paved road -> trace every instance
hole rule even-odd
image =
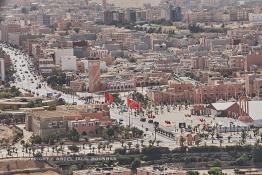
[[[42,76],[35,73],[34,66],[32,62],[32,58],[31,58],[27,55],[21,52],[20,50],[9,47],[3,44],[0,44],[0,45],[7,54],[10,55],[11,61],[13,65],[16,72],[14,76],[15,76],[15,83],[14,81],[12,85],[14,85],[22,90],[31,90],[32,94],[33,92],[36,97],[38,93],[40,97],[41,96],[46,96],[48,92],[49,93],[57,94],[61,92],[52,89],[47,86],[46,82],[42,82],[43,78]],[[82,104],[85,102],[77,98],[79,97],[61,93],[61,98],[64,98],[66,102],[70,103],[77,102],[77,104]],[[38,84],[42,84],[42,88],[37,88]]]
[[[155,139],[154,132],[154,125],[147,122],[141,122],[139,116],[135,117],[134,115],[130,114],[130,124],[131,128],[133,126],[138,128],[138,129],[142,130],[147,134],[146,139],[147,141]],[[114,108],[110,110],[111,118],[117,119],[118,121],[122,120],[122,123],[127,126],[129,125],[129,112],[119,113],[118,109],[116,108]],[[164,136],[157,133],[156,139],[160,141],[164,144],[166,145],[170,145],[175,143],[176,142],[172,139]],[[146,128],[148,128],[148,131],[146,131]]]

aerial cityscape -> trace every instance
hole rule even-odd
[[[188,175],[235,175],[239,174],[262,175],[262,0],[0,0],[0,175]]]

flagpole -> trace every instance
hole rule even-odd
[[[130,127],[130,108],[129,110],[129,129]]]

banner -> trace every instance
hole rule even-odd
[[[141,107],[139,103],[132,99],[127,99],[127,106],[132,109],[140,109]]]
[[[104,96],[105,98],[105,102],[109,102],[110,103],[114,102],[114,96],[111,94],[107,92],[105,92]]]

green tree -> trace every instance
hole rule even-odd
[[[137,168],[141,166],[141,162],[139,158],[137,158],[133,160],[131,164],[131,169],[136,170],[136,168]]]
[[[42,142],[42,138],[40,136],[36,135],[32,135],[30,139],[31,139],[31,143],[34,144],[41,144]]]
[[[198,175],[201,174],[197,171],[187,171],[187,174],[185,175]]]
[[[56,103],[58,105],[65,105],[66,103],[64,99],[63,98],[59,98]]]
[[[77,130],[73,128],[72,130],[69,130],[68,138],[73,141],[79,141],[80,135],[79,137],[79,133],[76,131]]]
[[[72,146],[68,146],[68,149],[72,151],[73,152],[78,152],[79,151],[79,147],[75,145],[70,145]]]
[[[209,171],[208,172],[209,175],[223,175],[222,170],[220,167],[211,167]]]
[[[77,35],[80,31],[80,29],[78,28],[74,28],[75,33],[77,33]]]
[[[249,161],[249,158],[247,154],[245,153],[243,153],[240,157],[236,159],[236,161],[237,165],[242,166],[247,162]]]
[[[73,171],[77,171],[78,170],[78,166],[76,165],[71,165],[69,169],[69,174],[72,175],[73,173]]]
[[[253,154],[252,152],[253,157],[253,161],[256,162],[262,162],[262,146],[260,145],[256,145],[253,150]]]

